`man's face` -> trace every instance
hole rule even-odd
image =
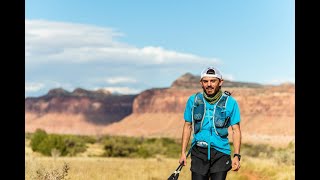
[[[203,77],[201,81],[200,82],[201,85],[204,91],[208,96],[213,95],[215,95],[219,90],[219,86],[221,86],[223,82],[224,81],[214,77]]]

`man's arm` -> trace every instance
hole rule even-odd
[[[181,155],[179,162],[181,165],[182,161],[184,161],[184,165],[186,165],[186,149],[189,142],[192,130],[192,124],[189,122],[185,122],[183,127],[182,138]]]
[[[241,140],[241,136],[240,123],[236,123],[238,124],[232,125],[233,137],[234,154],[240,154]],[[234,171],[238,171],[240,167],[240,162],[238,158],[239,157],[234,157],[232,161],[232,170]]]

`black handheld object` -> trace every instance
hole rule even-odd
[[[169,176],[168,180],[178,180],[179,175],[184,165],[183,166],[184,162],[184,161],[180,164],[179,165],[175,171]],[[188,157],[191,152],[192,146],[188,152],[187,156],[185,157]]]
[[[230,116],[227,116],[227,117],[223,125],[223,127],[226,127],[229,122],[230,118]]]
[[[184,163],[183,161],[178,167],[171,175],[168,179],[169,180],[177,180],[179,176],[179,172],[180,173],[183,166],[183,162]]]

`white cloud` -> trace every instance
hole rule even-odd
[[[137,80],[132,78],[124,77],[114,77],[112,78],[108,78],[107,77],[106,82],[110,84],[127,83],[133,83],[137,82]]]
[[[110,89],[125,94],[130,92],[137,93],[137,89],[142,90],[152,87],[167,87],[178,77],[188,72],[196,73],[206,66],[221,63],[216,58],[208,57],[203,57],[193,54],[169,50],[163,47],[157,46],[147,46],[139,48],[120,41],[116,38],[125,37],[123,33],[111,28],[99,27],[91,25],[49,21],[45,20],[25,20],[25,57],[27,82],[46,82],[40,87],[30,87],[26,88],[26,93],[30,92],[34,92],[50,88],[61,87],[68,90],[78,87],[88,88],[97,87],[106,87],[104,83],[115,84],[127,83],[126,87],[115,87]],[[127,77],[122,77],[124,71]]]
[[[71,83],[66,83],[62,81],[61,82],[49,80],[43,80],[45,81],[33,82],[26,82],[25,85],[25,94],[36,94],[41,93],[42,95],[47,93],[50,89],[57,88],[62,88],[68,91],[71,91],[75,89],[76,87]]]
[[[150,46],[139,48],[117,41],[116,38],[124,35],[123,34],[111,28],[103,28],[90,25],[56,22],[41,20],[26,20],[26,42],[26,63],[60,62],[69,63],[79,63],[97,61],[112,63],[119,62],[119,61],[131,64],[152,64],[156,65],[163,64],[192,63],[198,63],[202,64],[208,61],[217,62],[217,60],[213,58],[207,58],[185,53],[181,53],[164,49],[163,47],[154,47]]]
[[[269,82],[268,82],[265,84],[278,85],[286,83],[293,83],[294,85],[295,81],[293,78],[284,78],[282,79],[274,79]]]
[[[28,92],[34,92],[38,91],[44,87],[44,84],[40,83],[26,83],[25,86],[25,91]]]
[[[136,89],[127,87],[105,87],[103,88],[102,89],[112,92],[111,93],[129,94],[136,94],[140,92],[141,90]],[[100,89],[102,88],[95,88],[97,89],[95,90]]]
[[[234,79],[233,75],[229,74],[224,74],[223,77],[224,80],[234,81],[236,79]]]

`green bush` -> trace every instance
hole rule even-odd
[[[181,143],[178,143],[176,140],[168,138],[146,138],[140,137],[142,138],[130,137],[116,137],[105,136],[103,142],[105,151],[104,156],[111,157],[144,157],[142,158],[154,157],[157,155],[162,155],[168,157],[173,157],[177,158],[179,156],[181,149]]]
[[[259,144],[255,145],[251,144],[242,144],[241,147],[241,154],[248,156],[254,157],[258,157],[262,156],[271,157],[273,153],[274,153],[276,149],[273,147],[269,145],[265,144]]]
[[[278,163],[281,164],[295,165],[295,148],[294,143],[290,142],[286,148],[281,148],[276,151],[275,151],[273,155]]]
[[[68,135],[61,135],[63,139],[64,143],[66,147],[66,155],[70,156],[74,156],[79,153],[84,152],[87,148],[86,143],[93,143],[96,141],[92,138],[90,138],[86,136],[82,136]]]
[[[127,136],[108,136],[108,135],[100,137],[72,135],[67,135],[47,134],[44,130],[38,129],[32,135],[28,134],[26,136],[31,139],[31,146],[33,151],[36,151],[48,156],[55,154],[63,156],[74,156],[79,153],[86,151],[87,148],[86,143],[102,143],[104,148],[104,154],[101,156],[110,157],[140,157],[144,158],[155,157],[159,155],[172,158],[179,158],[181,151],[181,139],[163,138],[125,137]],[[248,156],[262,158],[274,158],[278,163],[295,164],[294,156],[295,150],[294,143],[290,143],[287,148],[275,148],[266,144],[241,144],[241,152],[242,156]],[[233,152],[233,145],[230,141],[231,152]],[[187,150],[188,151],[190,147],[190,141]]]
[[[65,156],[67,154],[67,150],[66,145],[64,142],[62,137],[57,135],[48,135],[47,138],[46,138],[40,143],[38,147],[38,151],[44,155],[49,156],[51,156],[51,153],[52,149],[55,149],[59,151],[62,156]]]
[[[96,142],[92,139],[94,138],[83,137],[85,136],[68,135],[48,134],[43,130],[39,129],[32,135],[31,142],[31,146],[33,151],[39,152],[44,155],[48,156],[52,155],[52,153],[53,149],[56,155],[58,150],[58,154],[62,156],[73,156],[77,154],[77,153],[84,152],[86,149],[85,143],[89,143]]]
[[[266,144],[259,144],[255,145],[253,144],[242,144],[241,147],[241,152],[242,156],[248,156],[262,158],[268,158],[268,159],[272,158],[278,162],[280,164],[282,163],[291,165],[295,165],[295,146],[293,142],[290,142],[287,147],[283,148],[276,148]],[[232,143],[231,145],[232,149],[233,149]]]
[[[43,140],[47,138],[48,135],[47,134],[44,130],[40,129],[37,129],[33,135],[32,135],[30,144],[33,151],[40,151],[39,146],[43,141]]]

